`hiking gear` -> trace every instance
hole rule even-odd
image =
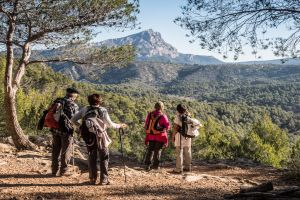
[[[90,106],[84,116],[82,120],[81,131],[81,135],[87,146],[92,146],[96,143],[99,149],[106,148],[108,147],[111,142],[111,140],[108,135],[106,131],[107,127],[105,123],[102,119],[104,118],[104,114],[103,109],[102,111],[100,107],[96,107]]]
[[[73,134],[74,130],[71,120],[70,120],[78,110],[78,106],[71,100],[67,98],[63,98],[60,102],[62,106],[61,106],[59,118],[59,128],[61,131],[69,134]]]
[[[43,113],[40,118],[37,125],[37,130],[43,130],[43,128],[45,125],[45,119],[48,112],[48,110],[44,110]]]
[[[153,141],[149,141],[149,144],[147,153],[146,157],[145,162],[146,165],[150,165],[154,168],[157,168],[159,165],[161,157],[162,149],[164,144],[163,142]]]
[[[46,127],[55,129],[59,129],[59,122],[60,112],[58,111],[60,99],[58,99],[53,102],[48,110],[47,114],[46,114],[44,123]]]
[[[146,171],[150,171],[151,170],[151,166],[149,165],[148,164],[145,168]]]
[[[125,133],[123,128],[120,128],[119,131],[119,135],[121,148],[122,160],[123,165],[124,169],[124,176],[125,180],[124,178],[125,183],[127,183],[126,168],[124,157],[123,150],[123,141],[122,136],[125,136]]]
[[[192,135],[188,135],[188,120],[189,116],[185,114],[183,115],[181,115],[180,120],[181,118],[182,126],[181,124],[180,128],[178,132],[184,137],[188,138],[192,138],[196,137]]]
[[[161,113],[160,111],[154,111],[149,113],[148,114],[146,118],[144,127],[145,129],[146,130],[149,124],[149,120],[151,119],[150,113],[154,114],[154,117],[158,117],[156,116],[162,115],[158,122],[160,126],[164,127],[163,131],[160,132],[160,134],[146,134],[145,141],[146,146],[149,142],[150,141],[154,141],[163,142],[167,147],[168,145],[168,138],[167,131],[169,130],[170,126],[169,120],[168,119],[166,115]]]
[[[186,114],[180,116],[181,124],[180,129],[178,131],[183,137],[188,138],[194,138],[199,135],[198,129],[203,125],[198,121],[199,120],[190,117]]]
[[[78,107],[73,101],[66,98],[57,98],[51,105],[45,117],[44,123],[46,127],[52,128],[54,129],[58,129],[64,133],[73,134],[74,128],[73,130],[72,124],[70,120],[73,115],[77,112],[78,108]]]
[[[75,158],[74,155],[75,157],[74,153],[74,149],[75,139],[73,139],[72,148],[72,161],[73,173],[75,173]]]
[[[187,168],[183,168],[183,172],[191,172],[191,170],[192,172],[191,167]]]
[[[171,172],[171,173],[176,174],[182,174],[182,172],[175,169],[174,168]]]
[[[107,180],[109,179],[105,179],[105,180],[100,181],[100,185],[104,186],[105,185],[110,185],[111,183]]]
[[[160,126],[159,123],[160,118],[164,115],[160,114],[156,116],[155,117],[154,112],[150,112],[149,114],[146,130],[146,134],[155,134],[153,135],[157,134],[161,134],[161,133],[165,128],[164,126]]]
[[[66,91],[68,93],[73,93],[80,94],[78,90],[74,88],[67,88]]]
[[[90,179],[89,184],[90,185],[96,185],[96,179]]]

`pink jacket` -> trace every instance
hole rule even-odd
[[[165,131],[160,134],[153,135],[151,134],[147,134],[145,140],[145,144],[146,144],[150,141],[154,141],[163,142],[167,147],[168,143],[168,137],[167,132],[170,128],[170,124],[168,118],[164,113],[163,115],[159,120],[159,125],[165,127]],[[148,125],[148,122],[150,113],[149,112],[146,118],[144,128],[146,129]],[[154,110],[156,111],[153,111],[155,117],[162,114],[160,111]]]

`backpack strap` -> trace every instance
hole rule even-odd
[[[154,127],[157,128],[158,126],[159,121],[163,116],[163,114],[162,114],[158,116],[157,116],[156,120],[154,124]],[[162,126],[162,130],[166,127]],[[159,131],[159,130],[158,129],[158,131]]]
[[[160,134],[158,133],[164,129],[164,127],[161,129],[157,130],[158,125],[159,121],[163,115],[164,114],[159,115],[155,117],[154,113],[150,111],[147,123],[146,132],[146,134]]]
[[[88,108],[83,118],[84,120],[87,116],[88,115],[92,113],[92,111],[95,111],[96,117],[99,118],[103,117],[103,112],[102,112],[100,107],[98,107],[88,106]]]
[[[184,137],[187,139],[188,138],[193,138],[196,136],[192,136],[187,134],[188,128],[188,124],[187,119],[188,121],[188,116],[189,115],[185,114],[180,117],[180,118],[182,125],[180,128],[179,133]]]
[[[147,131],[150,127],[150,124],[151,118],[153,114],[154,113],[150,112],[148,114],[148,119],[146,125],[147,125],[146,129]]]

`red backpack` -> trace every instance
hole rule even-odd
[[[58,129],[60,127],[59,122],[59,117],[57,117],[58,111],[59,102],[55,101],[50,107],[48,110],[48,111],[45,117],[44,126],[51,128]]]

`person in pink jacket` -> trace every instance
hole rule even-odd
[[[145,126],[146,134],[145,143],[148,147],[146,156],[145,160],[146,170],[157,169],[159,169],[160,158],[161,156],[162,148],[168,146],[168,137],[167,132],[170,128],[170,124],[167,115],[163,113],[164,108],[164,104],[160,101],[155,104],[153,112],[149,112],[146,118],[144,128]]]

